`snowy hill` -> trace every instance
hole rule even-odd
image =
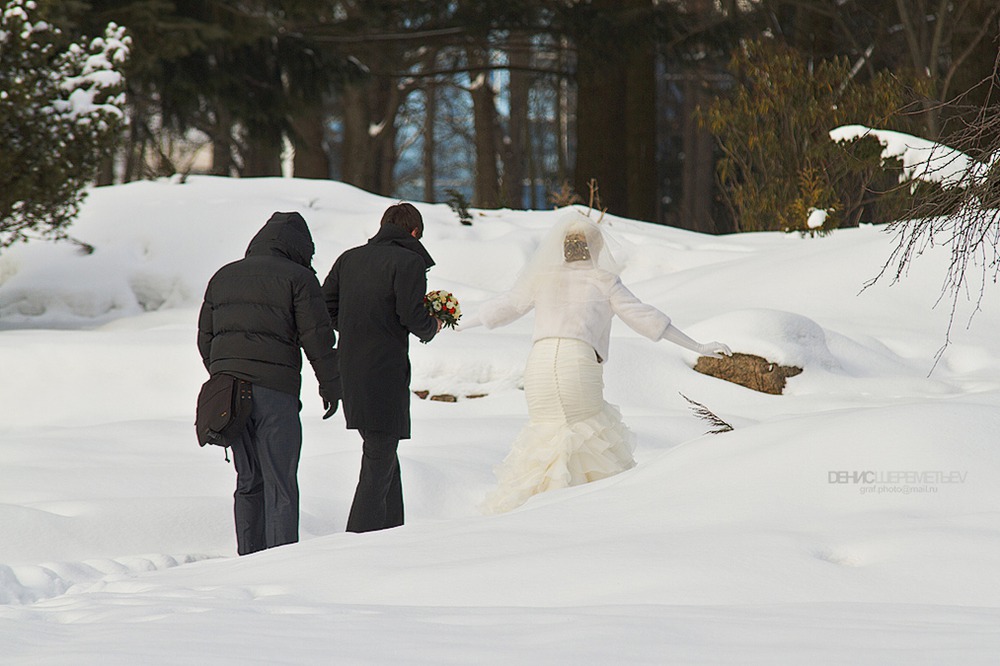
[[[960,308],[951,346],[930,374],[948,324],[948,307],[935,307],[948,257],[937,250],[922,255],[904,280],[863,289],[889,255],[890,239],[877,228],[846,229],[817,240],[779,234],[713,237],[616,218],[606,219],[619,242],[625,284],[693,336],[804,368],[781,396],[764,395],[693,372],[694,355],[667,343],[653,344],[617,322],[605,371],[606,394],[638,436],[637,468],[602,482],[538,496],[508,515],[482,516],[477,505],[493,484],[492,470],[528,417],[519,383],[530,344],[531,317],[502,329],[443,333],[429,345],[412,344],[413,388],[461,396],[455,404],[413,398],[414,438],[400,447],[408,525],[362,536],[343,532],[360,460],[360,440],[338,417],[323,423],[315,381],[306,371],[303,387],[302,543],[237,559],[231,518],[235,472],[218,451],[197,448],[192,428],[194,396],[205,375],[194,344],[196,316],[206,281],[220,265],[241,257],[252,236],[274,210],[299,210],[309,223],[318,246],[314,266],[322,279],[339,253],[371,237],[389,201],[337,183],[280,179],[240,180],[198,177],[185,184],[144,182],[93,191],[71,233],[95,252],[68,243],[19,245],[0,253],[0,584],[0,661],[13,664],[476,663],[993,664],[1000,647],[1000,349],[996,285],[973,320]],[[558,212],[481,211],[468,228],[444,205],[419,205],[427,225],[424,242],[436,261],[428,286],[455,292],[466,311],[508,286]],[[730,433],[709,435],[679,393],[699,401],[737,427]]]

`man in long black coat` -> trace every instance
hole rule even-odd
[[[440,331],[440,322],[429,315],[423,304],[426,289],[426,271],[435,263],[419,240],[423,231],[422,217],[415,207],[401,202],[385,210],[378,233],[365,245],[348,250],[337,259],[322,287],[330,317],[339,334],[339,362],[343,391],[344,413],[348,429],[358,429],[364,441],[360,476],[347,524],[347,532],[365,532],[403,525],[403,504],[397,448],[400,440],[410,438],[410,364],[408,354],[410,334],[427,343]]]
[[[250,243],[245,258],[221,267],[209,282],[199,317],[198,348],[209,374],[224,374],[252,382],[252,409],[246,431],[231,445],[238,478],[233,502],[239,555],[298,541],[299,503],[297,468],[303,439],[299,417],[303,349],[315,372],[328,418],[335,410],[340,393],[334,334],[315,272],[310,267],[315,248],[305,220],[298,213],[275,212]]]

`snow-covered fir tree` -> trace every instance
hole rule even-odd
[[[109,23],[101,37],[73,42],[56,26],[44,19],[35,0],[10,0],[0,4],[0,192],[0,248],[34,238],[63,238],[85,195],[84,190],[125,119],[122,68],[128,56],[130,41],[123,28]]]

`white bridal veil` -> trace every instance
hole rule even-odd
[[[576,209],[570,209],[563,213],[553,227],[541,241],[534,255],[525,268],[523,275],[566,268],[568,264],[580,262],[574,269],[581,267],[596,268],[618,275],[620,268],[613,255],[614,243],[606,234],[603,228],[584,213]],[[579,259],[575,261],[567,258],[564,251],[566,247],[565,238],[582,235],[589,250],[589,259]]]
[[[577,209],[568,209],[544,237],[518,277],[510,293],[512,300],[516,303],[529,303],[543,286],[562,285],[562,297],[567,303],[603,299],[607,288],[619,275],[621,268],[614,256],[620,246],[592,219]]]
[[[579,316],[578,305],[582,303],[607,303],[612,288],[617,281],[620,267],[612,252],[612,246],[617,244],[600,225],[577,209],[567,209],[546,233],[509,291],[492,300],[480,310],[481,317],[473,317],[465,326],[483,323],[490,328],[510,322],[537,306],[552,314],[559,310],[566,310],[566,317]]]

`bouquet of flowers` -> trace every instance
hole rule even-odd
[[[424,305],[430,315],[441,321],[444,327],[454,328],[461,317],[461,311],[458,301],[452,293],[441,290],[434,290],[425,295],[424,300]]]

